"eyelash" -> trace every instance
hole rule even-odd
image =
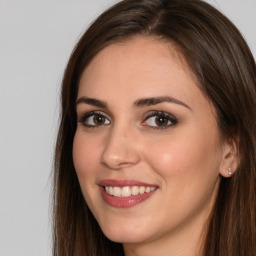
[[[83,125],[84,126],[88,128],[94,128],[99,127],[105,125],[107,125],[111,123],[110,118],[106,116],[103,112],[99,111],[90,111],[92,112],[88,112],[82,115],[78,120],[78,122],[82,123]],[[105,119],[109,121],[109,123],[107,124],[97,124],[99,125],[95,124],[95,125],[86,124],[86,120],[87,122],[89,118],[91,118],[92,117],[100,117]]]
[[[150,113],[147,113],[147,115],[144,119],[142,123],[143,126],[147,126],[153,129],[166,129],[171,127],[177,124],[178,122],[178,120],[172,115],[166,112],[160,111],[154,111]],[[82,115],[78,120],[78,122],[82,123],[83,125],[84,126],[88,128],[97,128],[102,126],[111,124],[110,118],[107,115],[100,111],[92,111]],[[144,124],[148,121],[153,117],[158,118],[162,118],[162,120],[166,122],[167,120],[167,124],[164,124],[162,127],[158,125],[150,125]],[[93,125],[89,124],[86,124],[86,121],[93,117],[96,117],[103,118],[105,122],[107,120],[108,123],[98,124]]]
[[[154,123],[156,118],[161,118],[168,122],[169,124],[161,126],[146,125],[144,126],[148,126],[153,129],[166,129],[171,127],[177,124],[178,122],[177,118],[176,118],[172,115],[166,112],[160,111],[154,111],[147,115],[146,117],[142,123],[143,126],[150,118],[155,117],[154,121]]]

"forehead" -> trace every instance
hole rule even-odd
[[[90,63],[85,69],[84,73],[88,73],[86,70],[90,69],[90,71],[96,66],[103,64],[102,61],[106,62],[111,54],[112,60],[121,56],[125,60],[132,60],[136,59],[137,64],[146,64],[147,61],[151,59],[155,62],[157,58],[162,60],[167,59],[174,61],[180,64],[189,72],[191,71],[189,66],[182,53],[182,51],[179,46],[175,44],[164,39],[160,39],[148,36],[137,36],[129,39],[118,42],[113,43],[104,48],[94,57]],[[138,54],[144,57],[146,59],[138,59]]]
[[[108,46],[96,55],[92,62],[87,66],[82,75],[79,86],[78,97],[82,96],[95,97],[101,99],[110,99],[114,96],[124,97],[131,100],[135,98],[160,96],[168,94],[173,97],[182,98],[188,95],[192,95],[200,94],[195,77],[177,46],[163,40],[157,40],[153,38],[145,37],[138,37],[122,42],[114,43]]]
[[[121,74],[125,76],[131,75],[135,78],[134,76],[137,75],[142,78],[145,75],[150,77],[158,75],[158,77],[167,73],[171,74],[169,67],[171,62],[174,66],[178,66],[179,71],[186,73],[195,80],[196,80],[180,50],[177,46],[168,42],[150,37],[144,37],[140,36],[121,42],[113,43],[105,48],[97,54],[89,65],[85,68],[80,81],[80,85],[91,82],[92,78],[95,81],[100,80],[103,75],[106,78],[110,78],[110,75],[117,76]],[[115,69],[114,75],[113,73],[113,69]],[[122,73],[125,69],[125,73]]]

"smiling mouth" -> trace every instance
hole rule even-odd
[[[149,193],[157,189],[157,187],[141,186],[126,186],[122,187],[114,186],[104,186],[106,193],[112,196],[117,197],[127,197],[141,195],[145,193]]]
[[[101,193],[102,197],[105,203],[106,203],[110,206],[118,208],[127,208],[132,207],[141,203],[149,198],[157,191],[159,187],[155,185],[133,180],[103,180],[98,183]]]

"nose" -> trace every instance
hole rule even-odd
[[[135,142],[134,134],[133,134],[132,130],[127,128],[125,129],[121,127],[113,127],[107,137],[101,157],[101,163],[111,169],[116,170],[126,167],[129,167],[135,165],[140,161],[140,157],[138,147],[138,142]]]

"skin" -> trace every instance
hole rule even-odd
[[[121,43],[114,43],[101,51],[84,71],[79,85],[78,100],[82,97],[94,98],[107,103],[107,107],[101,107],[81,102],[77,106],[78,125],[74,139],[73,150],[73,160],[83,194],[87,203],[105,235],[111,240],[123,243],[125,255],[138,255],[142,256],[161,255],[173,255],[177,256],[198,255],[203,238],[203,231],[218,190],[220,175],[228,176],[228,168],[236,169],[236,150],[232,140],[222,140],[218,129],[214,110],[211,104],[202,93],[196,84],[196,80],[180,53],[169,43],[144,37],[137,37]],[[102,198],[98,184],[101,179],[110,179],[123,180],[130,179],[157,185],[158,189],[150,198],[143,202],[130,208],[116,208],[108,205]],[[177,102],[164,102],[153,105],[136,106],[135,102],[142,98],[163,97],[173,97]],[[165,119],[168,125],[158,126],[159,117],[152,116],[152,110],[171,114],[176,119],[178,123]],[[100,111],[105,118],[102,123],[95,124],[92,118],[82,119],[83,115],[91,111]],[[88,124],[95,127],[87,127]]]

